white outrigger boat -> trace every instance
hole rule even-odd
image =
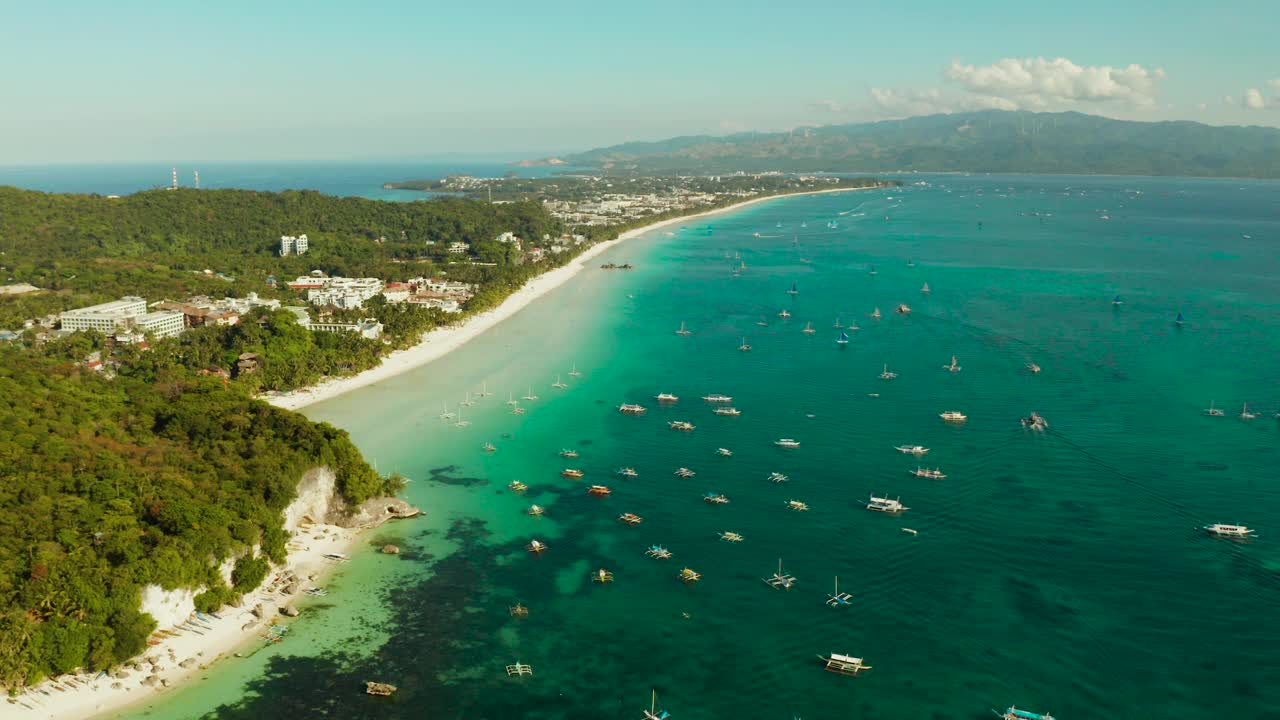
[[[774,483],[780,483],[788,481],[790,479],[787,475],[777,472],[771,472],[768,478],[768,480]]]
[[[691,478],[696,475],[695,471],[685,467],[679,467],[673,474],[679,477],[684,478]]]
[[[644,553],[648,556],[657,559],[669,559],[672,557],[672,553],[665,547],[658,545],[651,545]]]
[[[1045,431],[1050,425],[1044,417],[1033,411],[1026,417],[1021,418],[1021,423],[1024,428],[1037,431]]]
[[[654,398],[660,403],[673,403],[678,402],[679,398],[675,395],[670,393],[660,393]]]
[[[638,472],[634,468],[628,467],[622,467],[617,470],[616,473],[617,474],[624,477],[633,478],[638,477]]]
[[[688,336],[692,334],[692,332],[686,328],[686,325],[684,321],[682,321],[680,327],[676,332],[677,335],[684,336]]]
[[[1215,523],[1202,528],[1212,534],[1224,537],[1246,538],[1255,536],[1256,530],[1240,525]]]
[[[719,534],[719,536],[722,541],[736,543],[742,542],[745,538],[737,532],[725,531]]]
[[[741,411],[733,407],[718,407],[713,410],[714,414],[718,415],[735,417],[741,415]]]
[[[765,583],[777,589],[788,589],[792,587],[796,581],[796,577],[782,573],[782,561],[779,557],[778,566],[778,570],[774,573],[772,577],[763,579]]]
[[[618,407],[620,413],[627,414],[639,415],[646,413],[646,408],[637,404],[623,404]]]
[[[1242,410],[1239,417],[1245,420],[1250,420],[1258,418],[1258,414],[1250,411],[1246,402],[1245,404],[1244,402]]]
[[[958,365],[956,356],[952,355],[950,364],[942,367],[952,373],[959,372],[962,368]]]
[[[727,403],[733,400],[732,396],[729,396],[721,394],[709,394],[701,397],[703,401],[711,403]]]
[[[788,508],[794,511],[801,512],[808,511],[809,507],[806,503],[796,500],[788,500],[786,504]]]
[[[1214,417],[1221,417],[1225,416],[1225,412],[1221,409],[1215,407],[1212,399],[1209,408],[1203,411],[1203,415]]]
[[[902,446],[896,446],[895,449],[904,454],[911,454],[917,456],[922,456],[928,453],[930,449],[917,445],[910,446],[904,445]]]
[[[534,504],[529,507],[526,511],[528,515],[533,516],[541,516],[545,514],[545,509],[538,505]]]
[[[887,363],[883,366],[883,370],[879,377],[880,379],[887,380],[895,379],[897,377],[897,373],[892,372],[888,370]]]
[[[899,499],[890,499],[886,497],[878,497],[872,494],[866,507],[869,510],[894,514],[909,510],[910,508],[902,504]]]
[[[680,431],[688,432],[692,431],[696,428],[693,424],[686,421],[670,421],[668,424],[670,429]]]
[[[967,421],[967,416],[959,411],[945,411],[940,414],[940,418],[947,422],[959,423]]]
[[[823,656],[819,655],[818,658],[824,662],[827,671],[845,675],[856,675],[862,671],[871,669],[871,666],[865,664],[863,659],[846,655],[833,653],[827,656]]]
[[[741,352],[749,352],[753,347],[749,344],[744,336],[738,349]]]
[[[852,597],[849,593],[843,593],[838,590],[838,576],[835,576],[833,594],[829,595],[825,605],[836,607],[843,607],[851,605]]]
[[[553,388],[558,389],[564,389],[568,387],[567,383],[562,382],[560,375],[556,375],[556,381],[552,385]]]
[[[936,468],[934,469],[922,468],[918,467],[917,469],[910,471],[910,474],[920,477],[930,479],[945,479],[946,475]]]
[[[728,457],[733,455],[732,451],[726,448],[720,447],[722,448],[717,448],[716,453],[721,456]]]
[[[1001,720],[1055,720],[1050,714],[1042,714],[1018,709],[1015,707],[1011,706],[1003,712],[993,710],[993,713],[998,716]]]
[[[799,441],[791,438],[780,438],[774,442],[775,446],[786,448],[796,448],[800,447]]]

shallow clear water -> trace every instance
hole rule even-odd
[[[430,517],[385,529],[332,583],[326,604],[301,618],[286,643],[217,667],[210,676],[128,717],[321,717],[562,718],[639,717],[653,687],[675,720],[733,717],[980,718],[1011,702],[1061,717],[1260,718],[1280,715],[1280,561],[1279,424],[1273,416],[1280,401],[1280,194],[1275,183],[1158,179],[936,177],[928,187],[784,199],[629,242],[598,261],[637,262],[634,272],[590,270],[444,360],[305,411],[349,430],[368,457],[413,479],[407,493]],[[825,673],[815,654],[862,655],[875,669],[854,679]],[[914,459],[892,449],[902,443],[926,445],[945,480],[913,478]],[[1213,521],[1257,526],[1260,537],[1246,543],[1214,539],[1195,529]],[[436,416],[484,383],[494,394],[463,410],[472,426],[460,429]],[[912,509],[896,518],[863,509],[869,492],[899,497]],[[717,417],[697,397],[712,391],[732,395],[742,417]],[[780,556],[800,582],[788,592],[764,585]],[[370,678],[401,687],[393,699],[366,698],[359,683]],[[823,605],[836,574],[854,604],[837,610]],[[836,316],[861,327],[844,351],[834,345]],[[1017,419],[1034,409],[1052,423],[1043,435],[1024,431]],[[523,417],[510,414],[504,400],[530,392],[540,395]],[[509,679],[502,668],[518,660],[534,666],[534,678]],[[371,552],[388,537],[407,547],[398,559]],[[937,413],[953,408],[970,416],[962,427],[941,423]],[[675,577],[686,564],[705,576],[692,588]],[[649,405],[646,417],[621,416],[621,401]],[[642,554],[654,542],[676,555],[663,562]],[[522,550],[534,536],[551,546],[540,558]],[[700,500],[706,492],[724,492],[732,503],[715,507]],[[588,580],[602,566],[617,576],[607,587]],[[606,500],[584,494],[592,482],[614,488]],[[518,599],[532,612],[517,622],[505,610]],[[673,418],[697,424],[692,434],[667,430]],[[1201,416],[1211,399],[1228,412],[1224,419]],[[645,517],[634,529],[615,521],[621,511]],[[1236,418],[1243,401],[1261,413],[1251,423]],[[559,477],[566,465],[587,471],[582,482]],[[680,403],[658,408],[657,392],[677,393]],[[725,529],[744,534],[741,545],[717,540]],[[531,486],[523,497],[505,489],[513,478]],[[777,437],[796,437],[798,450],[775,448]],[[791,497],[809,503],[809,513],[788,512]],[[548,509],[541,519],[522,513],[534,501]],[[629,481],[612,473],[624,464],[641,473]],[[671,476],[679,465],[698,471],[691,480]],[[779,486],[765,480],[776,469],[792,479]],[[582,452],[575,462],[557,456],[565,446]],[[899,301],[915,308],[909,317],[892,313]],[[748,268],[732,278],[735,252]],[[899,378],[877,379],[886,362]],[[963,371],[942,370],[954,354]],[[683,319],[694,335],[673,334]],[[745,334],[754,350],[736,351]]]

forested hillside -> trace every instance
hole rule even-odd
[[[211,378],[162,373],[153,382],[122,376],[111,380],[77,366],[12,348],[0,350],[0,687],[80,668],[103,669],[142,651],[155,621],[139,613],[140,587],[154,582],[166,588],[206,586],[196,603],[204,611],[217,608],[258,584],[267,573],[267,562],[284,560],[286,538],[280,517],[305,469],[324,464],[336,470],[340,494],[352,503],[397,490],[396,481],[382,479],[363,460],[344,432],[253,400]],[[234,586],[227,586],[213,568],[221,560],[237,556]],[[261,557],[246,553],[260,543]]]

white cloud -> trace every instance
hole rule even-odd
[[[1245,107],[1252,110],[1258,110],[1263,109],[1266,105],[1265,99],[1261,91],[1256,88],[1248,88],[1243,97],[1243,102]]]
[[[1149,70],[1135,63],[1123,68],[1108,66],[1080,66],[1065,58],[1048,59],[1040,58],[1006,58],[985,66],[964,65],[955,60],[944,72],[946,77],[971,93],[1001,99],[1020,107],[1039,108],[1059,104],[1120,101],[1138,105],[1149,105],[1154,103],[1158,82],[1166,77],[1164,69]]]

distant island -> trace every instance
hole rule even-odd
[[[537,159],[527,159],[514,162],[510,164],[515,167],[529,167],[558,166],[567,165],[568,163],[560,158],[552,157]]]
[[[617,174],[693,174],[764,171],[866,173],[905,172],[947,172],[1141,175],[1216,177],[1280,178],[1280,129],[1254,126],[1220,127],[1185,121],[1159,122],[1124,121],[1074,112],[1042,113],[995,111],[933,115],[879,122],[798,128],[788,132],[766,133],[745,132],[726,136],[687,136],[652,142],[632,142],[564,156],[569,165]]]

